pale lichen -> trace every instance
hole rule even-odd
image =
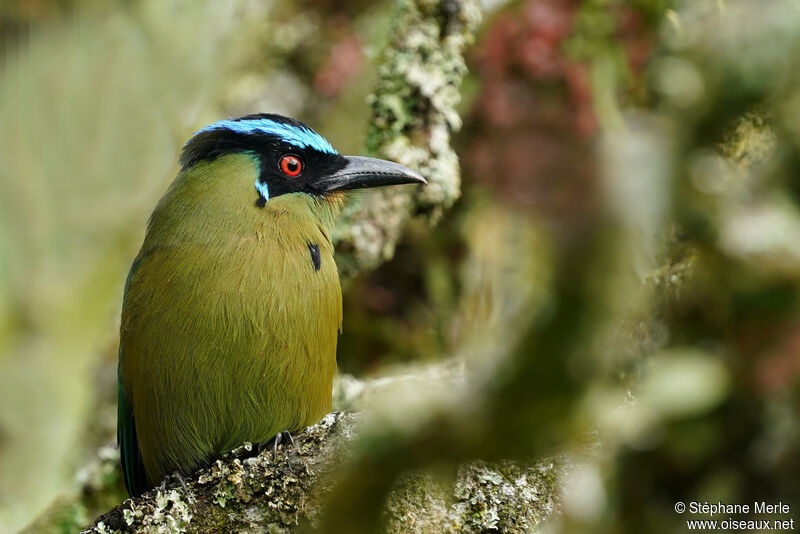
[[[300,526],[317,523],[324,500],[336,483],[334,475],[338,466],[356,453],[351,443],[358,437],[363,418],[359,414],[335,412],[295,437],[296,447],[279,446],[277,458],[273,459],[271,449],[252,457],[252,447],[242,446],[187,480],[187,494],[180,488],[157,489],[123,503],[97,520],[85,534],[106,534],[121,532],[164,534],[215,532],[264,532],[287,533],[296,531]],[[475,462],[461,468],[455,484],[439,481],[431,473],[422,471],[404,476],[390,495],[385,507],[386,531],[392,533],[423,532],[480,532],[488,530],[507,532],[525,532],[554,510],[554,486],[555,468],[550,464],[529,467],[510,462],[494,464]]]
[[[529,532],[556,509],[555,490],[556,469],[551,461],[533,466],[527,466],[511,462],[503,462],[499,464],[490,464],[482,462],[475,462],[461,468],[455,490],[456,503],[450,508],[450,517],[456,531],[468,533],[494,530],[499,532],[518,533]]]
[[[482,461],[464,465],[459,471],[455,485],[450,488],[427,472],[415,472],[404,476],[389,497],[385,512],[388,532],[407,533],[450,532],[475,533],[491,531],[513,533],[529,532],[556,509],[554,490],[556,468],[549,462],[534,466],[524,466],[510,462],[491,464]]]
[[[346,207],[344,215],[334,234],[340,250],[337,260],[343,272],[350,273],[372,268],[391,257],[407,220],[416,212],[425,212],[433,223],[460,196],[460,171],[457,157],[451,145],[451,134],[460,128],[461,120],[456,110],[460,97],[459,89],[467,71],[464,53],[473,40],[481,15],[477,0],[399,0],[396,4],[389,44],[383,52],[378,69],[378,81],[369,101],[373,113],[367,139],[367,149],[372,154],[394,160],[417,170],[429,181],[424,188],[396,188],[374,191],[357,198]]]

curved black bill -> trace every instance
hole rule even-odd
[[[324,178],[316,184],[324,191],[328,192],[404,184],[427,184],[426,180],[418,173],[402,165],[388,161],[372,158],[356,156],[345,156],[347,164],[344,168],[330,176]]]

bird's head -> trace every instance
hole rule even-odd
[[[254,175],[247,188],[249,192],[246,202],[251,206],[263,208],[281,199],[278,203],[285,204],[294,201],[307,201],[309,196],[318,201],[339,199],[341,191],[390,185],[427,183],[420,174],[404,166],[388,161],[365,157],[340,155],[327,140],[300,121],[274,114],[254,114],[235,119],[222,120],[200,129],[185,145],[180,158],[183,174],[204,163],[209,163],[228,155],[235,154],[249,158],[254,164]]]

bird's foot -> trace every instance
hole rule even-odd
[[[161,485],[159,487],[159,491],[165,494],[167,486],[171,480],[178,483],[182,489],[184,493],[188,498],[190,502],[194,502],[194,498],[189,491],[186,481],[180,472],[175,471],[171,474],[166,475],[162,481]]]
[[[272,461],[274,462],[277,458],[277,450],[280,445],[287,444],[292,446],[292,448],[296,449],[296,445],[290,432],[286,431],[278,433],[270,440],[265,443],[259,443],[258,445],[259,453],[264,450],[268,450],[271,444],[272,452]]]

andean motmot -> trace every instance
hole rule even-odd
[[[130,495],[139,495],[174,473],[187,475],[246,442],[265,443],[281,432],[296,432],[318,421],[331,410],[332,383],[336,367],[336,346],[342,320],[342,298],[331,235],[346,190],[379,186],[426,183],[420,174],[399,164],[372,158],[340,155],[326,139],[298,120],[270,114],[258,114],[216,122],[198,131],[184,146],[179,161],[181,168],[150,217],[142,247],[133,263],[125,285],[120,332],[118,384],[118,440],[125,483]]]

